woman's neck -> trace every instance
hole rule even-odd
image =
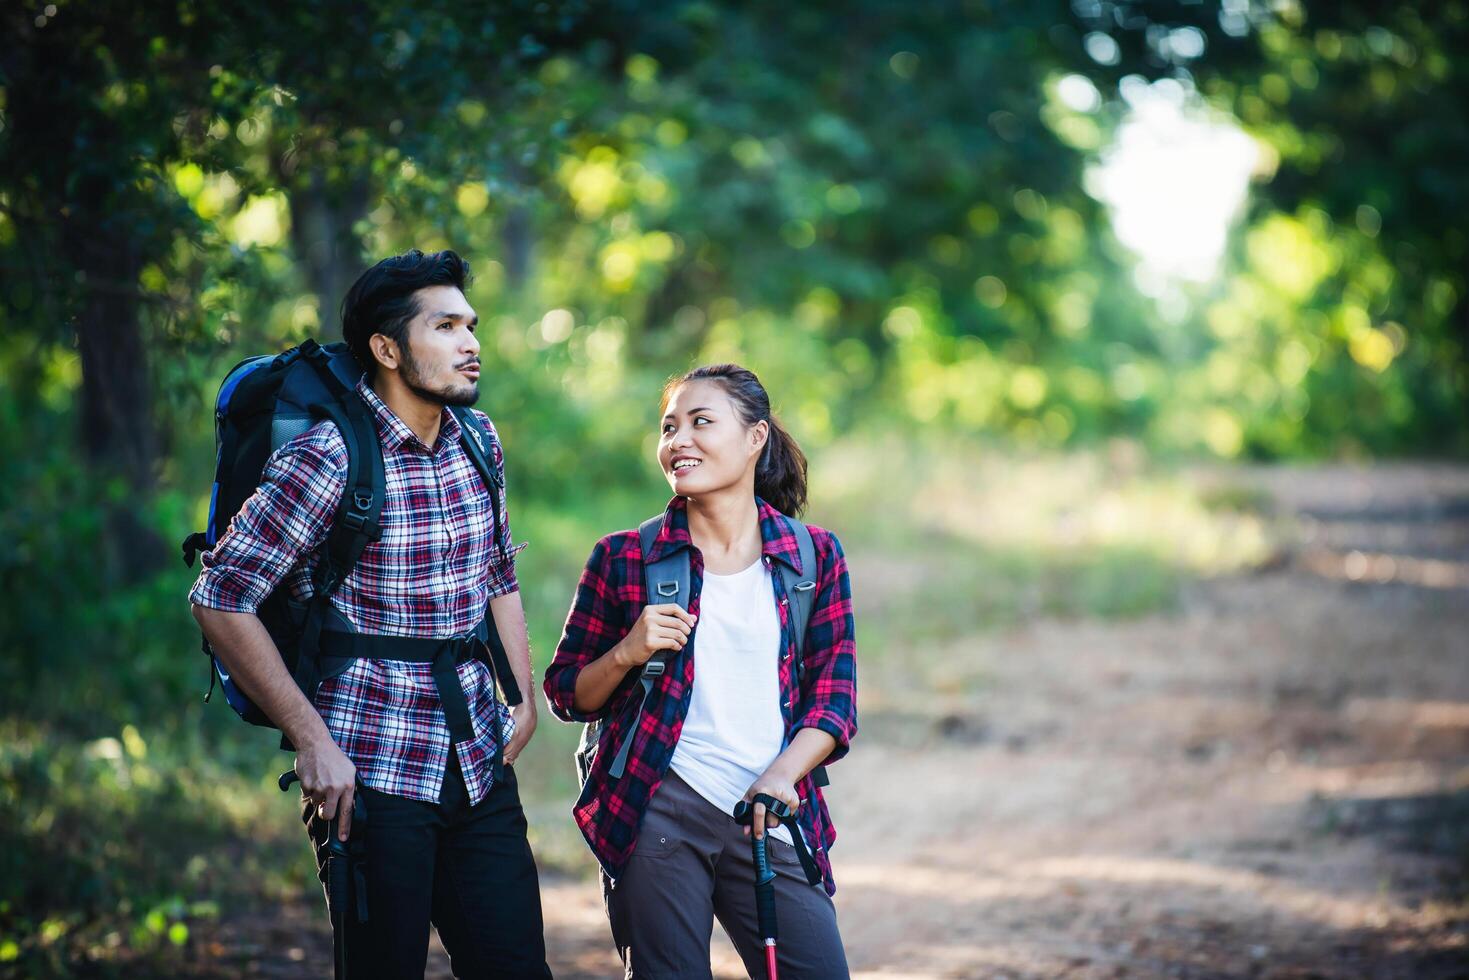
[[[706,570],[715,574],[728,574],[741,571],[755,562],[763,551],[758,512],[753,494],[741,492],[688,498],[687,511],[690,536],[703,557]]]

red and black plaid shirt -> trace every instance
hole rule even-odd
[[[448,637],[471,630],[483,619],[490,599],[517,590],[509,521],[501,494],[500,540],[495,543],[489,495],[482,478],[460,444],[461,425],[446,409],[434,447],[428,447],[363,381],[356,389],[373,413],[384,456],[385,486],[381,541],[369,544],[330,602],[359,632],[400,636]],[[203,555],[203,568],[189,596],[195,604],[227,611],[253,613],[283,578],[293,597],[304,602],[312,593],[311,574],[345,488],[348,449],[334,424],[327,422],[284,444],[267,462],[259,488],[244,504],[214,548]],[[358,659],[342,674],[322,681],[314,702],[338,745],[351,758],[365,784],[379,791],[435,803],[439,798],[451,743],[430,664]],[[490,790],[498,714],[507,741],[514,730],[508,711],[497,701],[490,669],[477,660],[459,665],[475,737],[458,745],[458,758],[473,804]],[[492,456],[498,466],[504,454],[488,418],[479,413],[492,435]]]
[[[620,779],[612,779],[607,771],[633,720],[642,691],[632,670],[602,709],[587,714],[573,707],[578,673],[624,638],[649,601],[644,580],[644,561],[637,531],[621,531],[599,540],[586,565],[554,661],[545,675],[544,689],[552,711],[564,721],[586,722],[600,719],[606,722],[586,783],[573,809],[574,818],[602,866],[615,879],[632,856],[644,812],[667,771],[688,710],[693,688],[698,630],[655,683]],[[856,730],[854,621],[846,562],[838,539],[827,530],[810,526],[817,559],[816,596],[808,633],[804,675],[798,687],[793,657],[798,639],[791,635],[788,602],[780,575],[770,575],[781,628],[779,679],[787,742],[799,728],[815,728],[830,734],[837,743],[826,764],[845,756]],[[821,791],[808,775],[797,787],[798,795],[809,801],[797,818],[831,894],[836,890],[827,851],[837,836]],[[670,504],[648,560],[657,561],[672,544],[689,543],[691,560],[690,612],[698,616],[704,566],[701,552],[690,543],[685,499],[676,497]],[[798,546],[784,515],[757,499],[765,564],[779,557],[799,565]]]

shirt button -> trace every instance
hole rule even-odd
[[[789,709],[793,706],[791,700],[783,703],[783,708]]]

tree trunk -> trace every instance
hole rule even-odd
[[[303,264],[307,286],[317,296],[322,335],[339,339],[341,325],[339,311],[345,294],[362,270],[363,262],[360,241],[354,230],[355,223],[366,216],[368,188],[366,180],[358,179],[344,185],[334,185],[327,181],[321,167],[315,167],[304,183],[298,183],[289,193],[292,244],[297,257]]]
[[[532,245],[532,232],[529,210],[525,203],[519,202],[510,206],[505,216],[501,231],[503,258],[507,289],[513,293],[518,293],[528,279],[530,272],[530,253]]]
[[[123,492],[99,494],[104,510],[105,541],[99,558],[107,569],[109,579],[125,583],[138,582],[160,569],[169,553],[165,543],[146,521],[146,508],[156,488],[158,441],[153,415],[147,353],[140,325],[140,300],[136,285],[142,262],[126,240],[105,240],[100,230],[72,254],[75,263],[84,273],[82,288],[86,290],[75,327],[82,374],[80,426],[80,447],[92,470],[100,480],[120,480]]]

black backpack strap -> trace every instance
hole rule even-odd
[[[659,515],[642,522],[639,528],[639,539],[644,561],[644,581],[649,604],[674,602],[687,611],[691,596],[691,570],[687,547],[679,547],[654,562],[646,561],[666,516]],[[613,761],[609,774],[612,778],[619,778],[624,774],[628,755],[641,724],[641,719],[656,681],[667,670],[666,654],[661,652],[648,660],[641,669],[639,680],[642,690],[636,715]]]
[[[792,565],[784,561],[777,562],[778,569],[789,604],[791,629],[795,642],[795,665],[798,692],[805,672],[804,659],[808,642],[808,630],[814,606],[817,574],[815,547],[809,528],[803,522],[788,516],[788,522],[797,541],[801,570],[799,574]],[[812,777],[818,787],[829,785],[829,778],[825,766],[819,766],[812,770]]]
[[[298,647],[295,680],[309,701],[321,679],[320,635],[327,616],[331,597],[351,572],[368,544],[381,539],[380,521],[385,495],[385,473],[380,440],[368,406],[350,390],[340,406],[323,407],[323,415],[337,426],[347,449],[348,463],[343,496],[326,540],[319,550],[320,558],[313,573],[313,595],[308,607]]]
[[[503,470],[496,466],[491,449],[491,434],[474,412],[465,407],[451,406],[449,410],[461,426],[461,445],[481,476],[490,495],[492,523],[492,548],[501,547],[499,513],[502,493],[505,485]]]
[[[490,506],[492,521],[492,548],[502,548],[499,514],[505,481],[502,468],[496,465],[490,448],[492,435],[475,413],[464,407],[452,406],[449,409],[461,426],[460,444],[480,475],[490,496]],[[484,624],[484,642],[490,656],[489,661],[508,704],[514,706],[522,703],[523,698],[513,674],[510,669],[507,655],[491,611],[487,607]]]
[[[503,547],[499,514],[505,481],[502,468],[496,465],[491,449],[492,435],[476,413],[463,406],[450,406],[450,411],[461,426],[461,446],[480,475],[488,492],[492,523],[492,549]],[[507,653],[491,610],[487,607],[480,633],[488,657],[487,662],[508,706],[517,706],[523,702],[523,696],[509,663]],[[493,763],[496,780],[500,777],[505,739],[502,730],[497,730],[497,747]]]

